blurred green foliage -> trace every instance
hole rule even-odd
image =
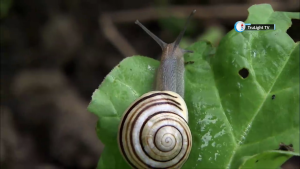
[[[13,3],[13,1],[11,0],[0,0],[0,19],[2,19],[7,16],[10,9]]]

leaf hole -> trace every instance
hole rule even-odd
[[[256,162],[254,163],[256,163],[260,160],[256,160]]]
[[[249,72],[247,68],[241,68],[243,69],[239,70],[239,75],[244,79],[248,77],[249,76]]]
[[[277,95],[272,95],[272,100],[274,100],[276,96]]]

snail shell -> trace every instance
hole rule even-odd
[[[188,121],[188,116],[187,107],[181,96],[174,92],[168,91],[153,91],[143,95],[130,106],[123,115],[119,129],[118,140],[120,149],[127,162],[134,168],[180,168],[188,158],[192,145],[192,138],[190,130],[187,123]]]

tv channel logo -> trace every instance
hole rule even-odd
[[[275,30],[276,27],[275,24],[257,24],[245,23],[241,21],[237,21],[234,26],[234,29],[238,32],[242,32],[246,30],[247,31],[256,31],[271,30]]]
[[[246,24],[244,22],[240,21],[239,21],[235,23],[234,28],[237,32],[243,32],[245,30],[246,26]]]

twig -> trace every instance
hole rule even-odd
[[[100,23],[105,37],[124,55],[122,56],[131,56],[138,53],[135,50],[126,39],[126,38],[123,37],[117,29],[115,25],[114,26],[113,21],[111,18],[108,14],[103,14],[100,19]]]
[[[171,6],[167,8],[154,7],[132,10],[114,12],[110,12],[102,14],[100,18],[100,24],[102,28],[104,34],[113,45],[122,53],[124,57],[131,56],[137,53],[135,49],[130,44],[119,32],[116,28],[115,23],[123,23],[132,22],[133,24],[136,19],[142,21],[146,21],[155,20],[161,18],[165,18],[171,16],[179,18],[187,17],[192,10],[196,9],[197,11],[194,15],[195,18],[202,19],[223,19],[246,18],[248,15],[248,9],[252,4],[247,4],[237,5],[234,4],[230,5],[206,6]],[[274,2],[270,3],[274,10],[286,10],[299,7],[292,4],[298,4],[297,0],[289,0],[288,4],[278,3]]]

